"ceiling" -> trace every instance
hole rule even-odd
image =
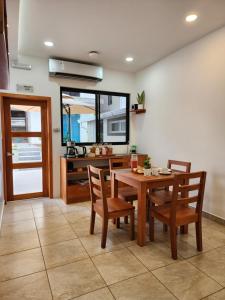
[[[9,45],[11,57],[15,57],[17,54],[44,57],[55,56],[97,63],[109,68],[125,71],[135,72],[157,61],[184,46],[225,25],[225,0],[62,0],[20,0],[20,6],[18,0],[7,0],[9,25]],[[197,13],[199,17],[197,21],[191,24],[185,23],[185,16],[190,13]],[[88,53],[92,50],[100,51],[100,56],[94,60],[89,58]],[[42,43],[47,40],[54,41],[54,47],[48,48]],[[131,63],[124,62],[127,56],[133,56],[135,60]]]

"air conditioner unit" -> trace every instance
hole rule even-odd
[[[49,76],[57,77],[76,78],[80,79],[87,80],[101,81],[103,78],[103,69],[102,67],[84,63],[70,61],[64,60],[59,59],[49,58]]]

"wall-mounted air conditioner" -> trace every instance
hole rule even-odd
[[[58,59],[50,58],[49,61],[49,75],[55,77],[62,77],[79,79],[88,80],[101,81],[103,78],[103,69],[101,66],[97,66],[84,63],[69,61]]]

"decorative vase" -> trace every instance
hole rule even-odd
[[[138,104],[138,109],[143,109],[144,107],[144,105],[142,104]]]

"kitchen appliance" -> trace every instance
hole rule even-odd
[[[66,156],[67,158],[71,158],[76,157],[77,153],[77,149],[75,147],[75,143],[72,141],[67,141],[66,152]]]
[[[86,156],[87,152],[87,150],[85,146],[78,146],[75,148],[77,152],[77,157],[81,158]]]

